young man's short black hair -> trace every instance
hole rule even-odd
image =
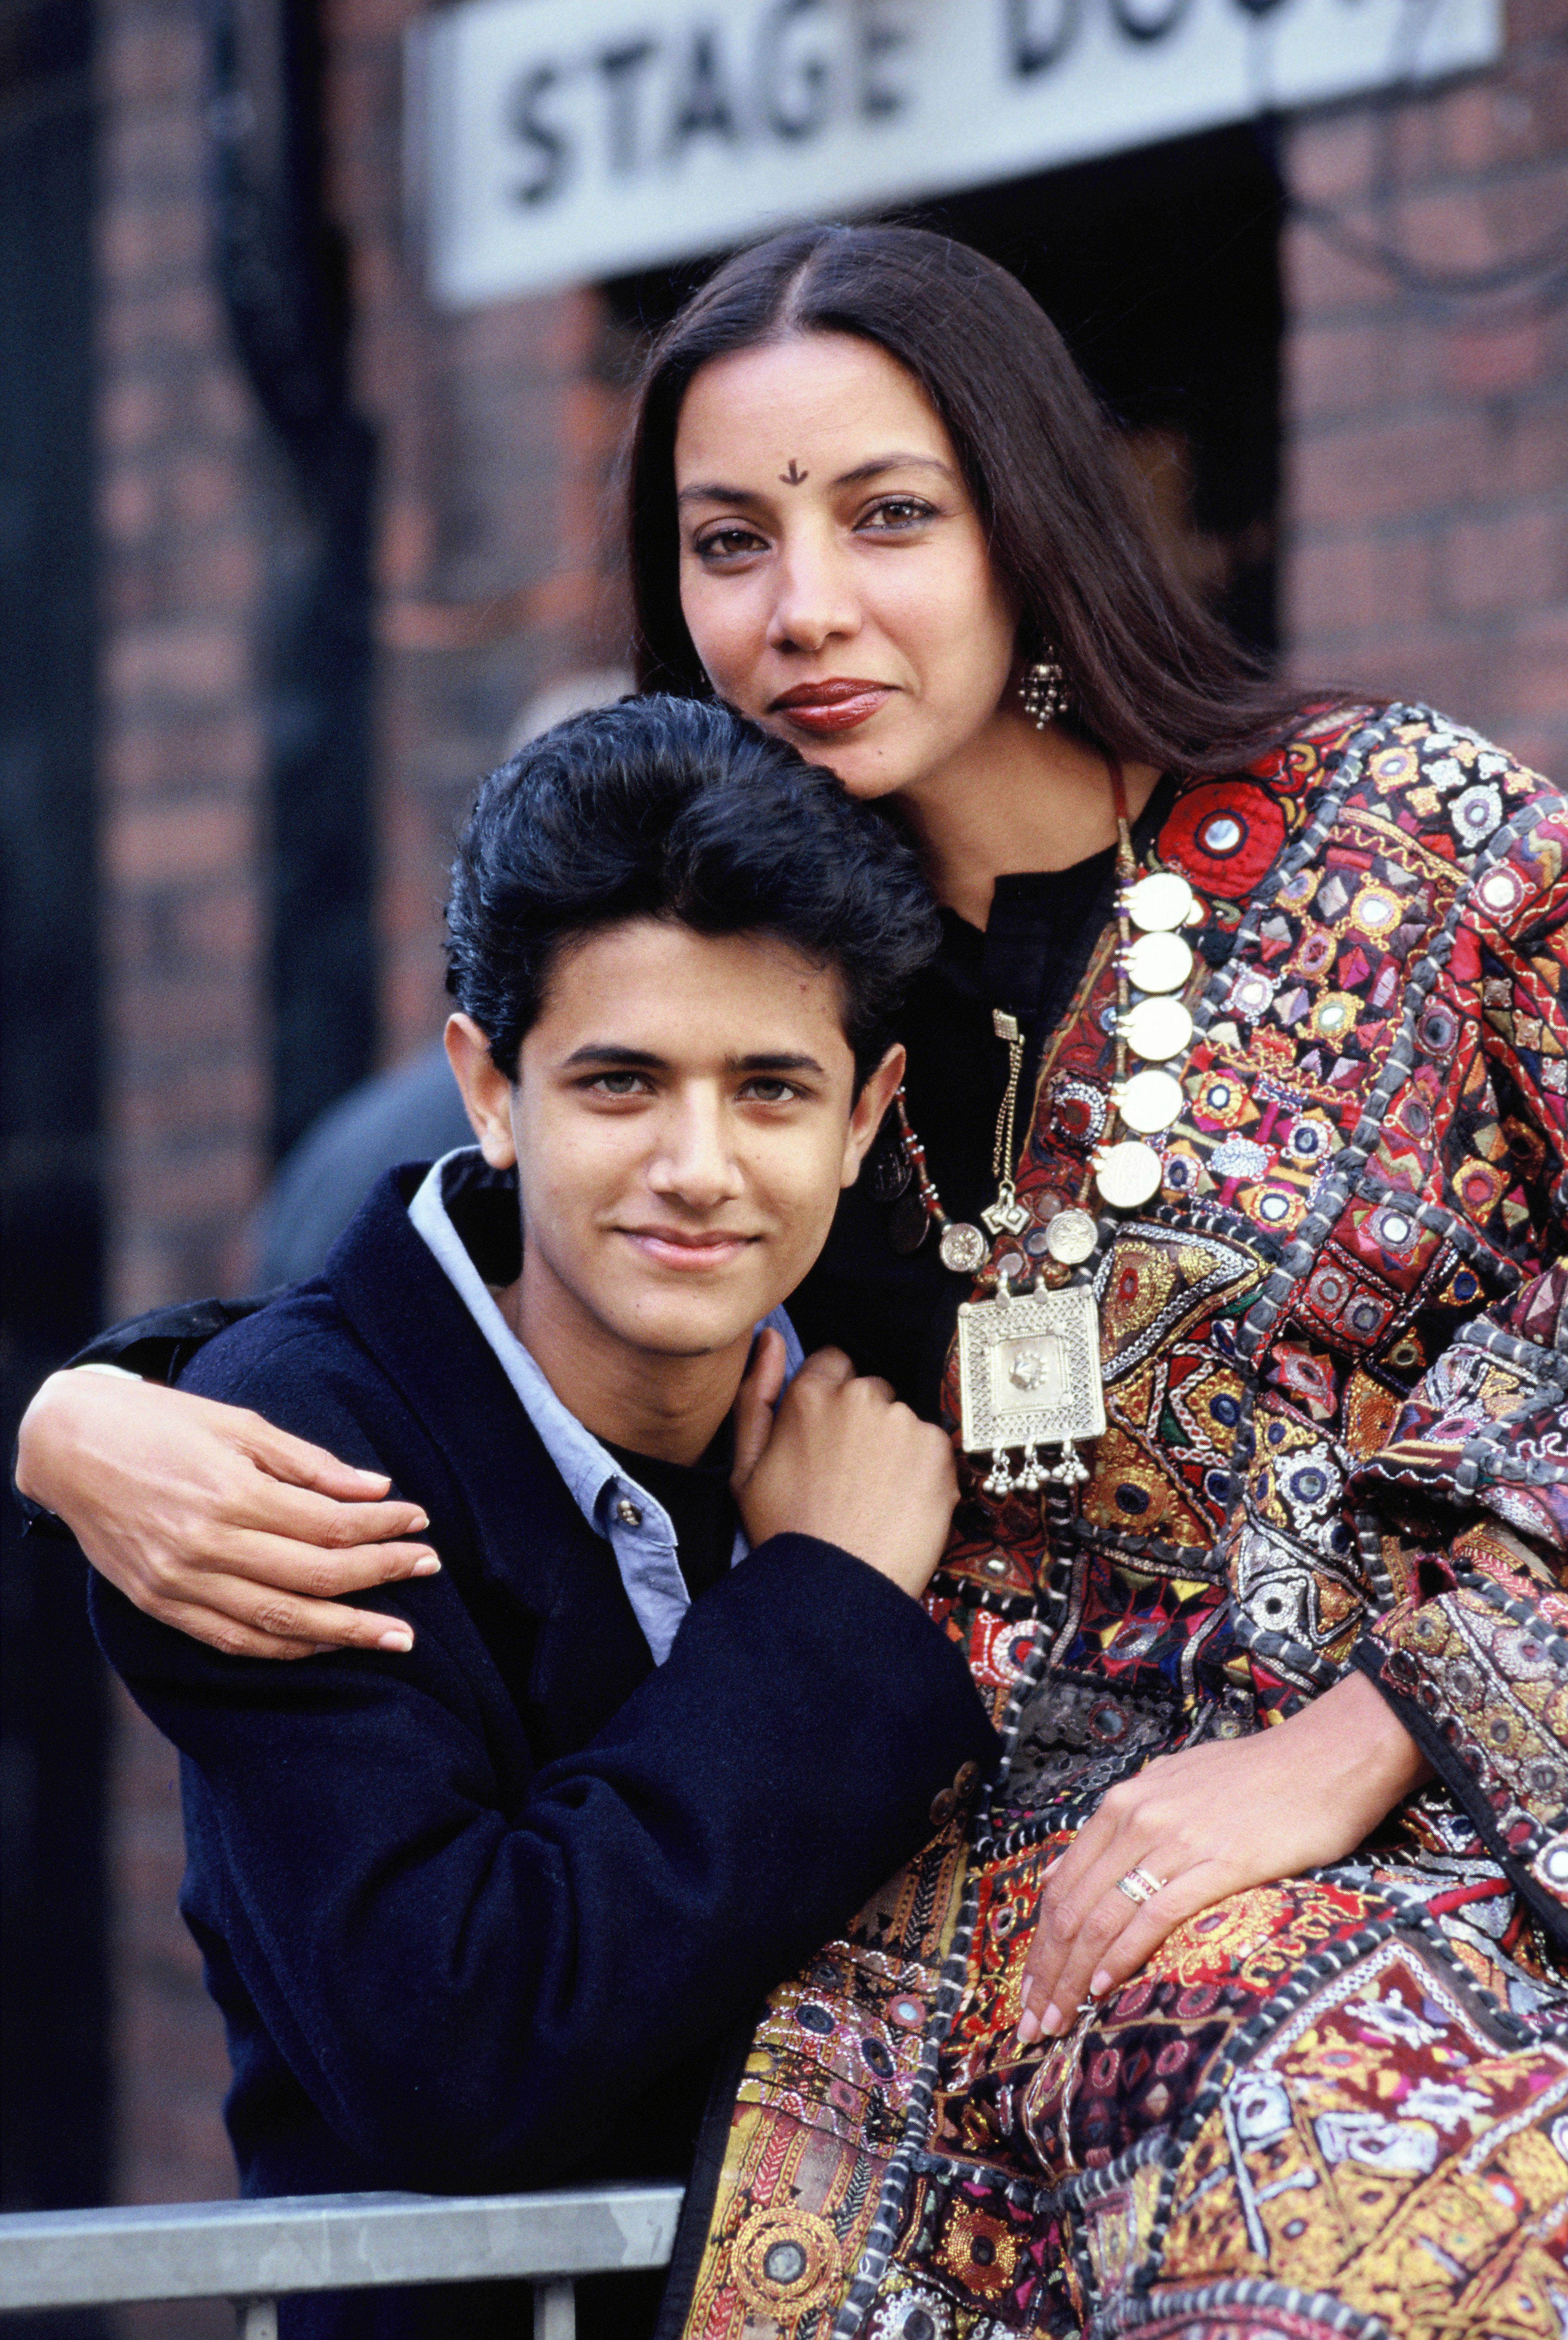
[[[521,1041],[542,1011],[554,958],[563,946],[606,926],[641,917],[670,919],[705,936],[766,933],[842,977],[844,1030],[861,1083],[882,1058],[909,982],[934,948],[940,929],[912,854],[882,817],[849,798],[833,778],[722,704],[651,695],[578,715],[544,733],[485,781],[459,847],[448,909],[448,990],[486,1035],[496,1068],[515,1082]]]

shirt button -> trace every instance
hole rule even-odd
[[[615,1504],[615,1516],[617,1522],[626,1527],[634,1529],[641,1526],[643,1516],[641,1509],[629,1499],[622,1498]]]
[[[942,1788],[933,1798],[930,1810],[930,1819],[932,1826],[940,1829],[946,1827],[953,1819],[958,1810],[958,1799],[952,1788]]]
[[[981,1773],[979,1764],[972,1760],[968,1760],[962,1765],[954,1779],[953,1787],[961,1800],[967,1801],[972,1797],[980,1782]]]

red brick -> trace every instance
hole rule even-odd
[[[1440,589],[1447,607],[1456,614],[1514,611],[1529,618],[1543,604],[1557,601],[1568,590],[1568,511],[1528,507],[1496,519],[1456,524],[1446,531],[1438,567]]]
[[[109,215],[98,237],[101,270],[111,281],[146,290],[175,285],[206,262],[206,225],[194,197],[178,200],[151,199],[118,208]]]
[[[1461,509],[1474,498],[1489,477],[1493,451],[1483,418],[1462,409],[1427,413],[1386,423],[1376,417],[1303,439],[1291,449],[1288,511],[1297,526],[1362,524],[1435,510]]]
[[[177,729],[172,729],[163,715],[118,707],[111,711],[103,731],[103,770],[111,795],[149,796],[214,789],[225,794],[242,789],[260,777],[263,754],[257,712],[250,707],[198,717],[186,709]]]
[[[203,89],[204,63],[199,28],[189,17],[143,15],[133,10],[121,14],[107,9],[101,36],[98,69],[101,87],[107,100],[118,110],[174,97],[191,98]]]
[[[1302,199],[1336,206],[1366,192],[1375,164],[1378,126],[1370,114],[1359,109],[1301,120],[1287,138],[1288,175],[1293,193]]]
[[[1466,273],[1490,270],[1504,257],[1488,209],[1478,190],[1444,191],[1406,197],[1386,211],[1366,211],[1352,215],[1352,225],[1361,233],[1389,245],[1408,264],[1429,273],[1441,282]]]
[[[114,883],[121,887],[165,887],[200,878],[225,875],[242,862],[254,844],[254,825],[245,807],[221,803],[197,803],[169,806],[125,807],[109,827],[105,841],[107,865]]]
[[[1550,330],[1544,318],[1516,320],[1504,313],[1452,327],[1446,336],[1452,381],[1462,390],[1484,396],[1525,389],[1545,378]]]
[[[1392,620],[1423,622],[1430,611],[1433,545],[1425,533],[1381,539],[1355,534],[1301,542],[1291,563],[1287,590],[1291,635],[1295,640],[1337,647],[1385,630]]]
[[[115,694],[128,698],[150,693],[197,705],[232,698],[249,679],[249,646],[241,635],[231,627],[192,620],[143,628],[124,635],[112,646],[106,666],[106,681]]]
[[[1568,602],[1560,602],[1555,609],[1537,612],[1512,628],[1505,641],[1497,644],[1494,653],[1498,685],[1511,710],[1526,722],[1561,721],[1568,706]]]
[[[167,466],[166,475],[172,523],[190,529],[246,511],[251,493],[251,481],[229,456],[200,451],[176,455]]]
[[[1302,219],[1287,228],[1280,246],[1287,305],[1296,321],[1358,315],[1376,316],[1386,309],[1389,285],[1385,273],[1370,260],[1354,257],[1332,241],[1311,220]]]

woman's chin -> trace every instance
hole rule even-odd
[[[869,742],[863,747],[846,741],[831,746],[824,744],[803,750],[809,761],[833,772],[847,793],[860,801],[873,801],[893,794],[909,784],[913,775],[902,769],[902,760],[889,756],[884,749],[873,749]]]

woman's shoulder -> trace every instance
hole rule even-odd
[[[1280,772],[1320,778],[1335,817],[1321,831],[1326,848],[1346,823],[1364,816],[1405,836],[1415,850],[1476,879],[1503,864],[1515,867],[1530,894],[1559,887],[1568,868],[1568,797],[1561,787],[1480,731],[1422,702],[1392,702],[1315,708],[1307,710],[1275,759]]]

